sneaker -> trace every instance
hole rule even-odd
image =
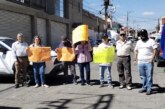
[[[42,87],[50,88],[49,87],[49,86],[45,84],[43,84]]]
[[[38,88],[39,86],[37,83],[34,87],[34,88]]]
[[[76,85],[77,85],[77,81],[75,80],[73,80],[73,84]]]
[[[113,89],[115,87],[111,84],[108,84],[108,88],[109,87]]]
[[[146,94],[146,95],[150,95],[151,93],[151,91],[147,91]]]
[[[144,88],[141,89],[137,92],[141,93],[146,92],[146,89],[142,89]]]
[[[85,84],[86,83],[81,83],[81,86],[84,86]]]
[[[102,82],[100,85],[100,88],[105,86],[104,85]]]
[[[103,87],[104,87],[104,82],[102,81],[100,81],[100,88]]]
[[[87,81],[86,85],[91,86],[93,85],[91,84],[88,82]]]
[[[119,89],[123,89],[124,87],[124,85],[120,85],[119,88]]]
[[[132,90],[132,87],[128,85],[127,88],[128,90]]]
[[[15,84],[15,88],[19,88],[19,84]]]

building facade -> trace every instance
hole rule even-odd
[[[0,36],[4,36],[11,37],[15,39],[16,39],[16,34],[20,32],[24,34],[25,39],[29,44],[33,41],[32,40],[35,35],[40,35],[42,39],[44,45],[47,45],[52,47],[53,49],[56,48],[60,41],[62,35],[67,35],[71,37],[72,31],[74,28],[73,29],[73,25],[79,23],[85,23],[89,25],[89,29],[95,32],[97,32],[97,20],[96,16],[92,18],[92,17],[84,15],[83,6],[82,0],[0,0]]]

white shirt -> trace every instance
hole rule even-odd
[[[129,56],[131,53],[132,43],[129,41],[124,41],[124,42],[120,40],[119,39],[116,43],[117,56]]]
[[[27,55],[27,50],[26,52],[28,45],[26,42],[23,42],[21,43],[17,41],[12,44],[12,48],[13,56],[16,62],[16,57],[28,56]]]
[[[107,48],[105,47],[111,47],[109,43],[108,44],[102,43],[97,47]],[[101,66],[111,66],[112,63],[105,63],[103,64],[98,64]]]
[[[135,50],[139,51],[138,52],[138,57],[137,55],[138,63],[147,63],[151,61],[154,49],[158,48],[157,47],[157,46],[156,42],[152,39],[148,39],[148,41],[144,42],[141,40],[140,40],[136,43]]]

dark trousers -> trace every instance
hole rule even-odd
[[[26,78],[28,74],[27,73],[27,68],[29,64],[28,59],[28,57],[18,57],[17,61],[15,63],[16,72],[15,73],[15,84],[18,84],[22,82],[20,78],[21,73],[22,73],[23,79],[25,82],[27,78]]]
[[[62,62],[64,66],[64,76],[66,77],[65,80],[66,81],[67,81],[68,71],[68,67],[70,71],[70,72],[73,77],[73,80],[76,80],[76,76],[75,63],[73,62]]]
[[[90,83],[90,62],[85,62],[87,63],[78,63],[79,69],[80,69],[80,73],[81,83],[84,83],[85,82],[84,77],[84,67],[86,71],[86,83]]]
[[[126,85],[124,84],[128,85],[131,85],[132,83],[131,68],[131,57],[129,56],[124,56],[122,57],[118,57],[117,68],[117,69],[119,73],[119,81],[121,85]]]

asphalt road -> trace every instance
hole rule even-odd
[[[139,74],[137,70],[137,66],[132,64],[133,89],[131,90],[123,89],[119,89],[118,77],[118,73],[116,67],[116,60],[112,66],[112,76],[113,84],[115,85],[114,90],[106,86],[102,88],[99,88],[99,83],[98,78],[99,80],[98,65],[91,62],[91,74],[92,86],[81,86],[80,84],[76,85],[70,84],[63,85],[63,76],[60,75],[56,77],[51,78],[47,78],[47,84],[51,86],[48,88],[41,87],[37,88],[33,88],[33,82],[30,87],[21,87],[17,89],[14,88],[14,83],[12,78],[0,78],[0,109],[165,109],[165,74],[163,68],[157,68],[155,65],[154,72],[154,78],[153,93],[148,96],[144,93],[141,94],[137,92],[141,86],[140,82]],[[79,75],[78,65],[76,66],[77,70],[77,75]],[[106,75],[105,78],[106,80]]]

